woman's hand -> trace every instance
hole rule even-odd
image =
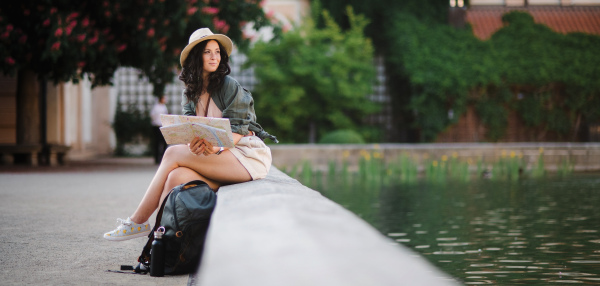
[[[196,137],[188,144],[190,152],[195,155],[200,155],[204,153],[206,146],[204,143],[204,140],[200,140],[199,137]]]
[[[198,155],[202,155],[207,156],[217,153],[220,149],[219,147],[215,147],[209,142],[204,139],[199,139],[199,137],[195,137],[189,145],[190,152],[198,156]]]

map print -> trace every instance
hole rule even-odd
[[[189,144],[195,136],[201,139],[205,139],[214,146],[230,148],[234,148],[233,138],[229,119],[225,118],[201,117],[195,116],[173,115],[166,115],[164,113],[161,117],[162,126],[160,129],[167,144]]]

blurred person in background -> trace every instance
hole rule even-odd
[[[160,130],[160,128],[162,125],[160,118],[160,114],[168,114],[168,110],[165,103],[167,98],[162,94],[157,100],[153,107],[152,107],[150,115],[151,117],[153,133],[152,144],[151,143],[155,164],[160,164],[162,160],[164,154],[167,147],[167,144]]]

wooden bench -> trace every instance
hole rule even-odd
[[[70,149],[70,146],[55,144],[50,144],[47,146],[48,150],[48,161],[50,166],[65,165],[68,163],[68,159],[67,154]]]
[[[37,166],[41,163],[45,163],[51,166],[55,166],[60,164],[63,165],[67,163],[67,153],[70,148],[69,146],[54,144],[49,144],[44,147],[42,144],[29,144],[25,145],[9,144],[0,144],[0,164],[5,165],[13,165],[17,160],[14,158],[18,156],[23,156],[25,161],[24,163],[31,166]]]
[[[25,145],[7,144],[2,144],[0,147],[0,160],[3,165],[11,165],[15,163],[15,156],[21,155],[25,156],[26,164],[33,166],[37,166],[39,161],[38,155],[42,150],[42,145],[40,144]]]

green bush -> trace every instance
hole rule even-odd
[[[129,155],[124,146],[128,143],[138,143],[139,140],[149,140],[152,135],[152,126],[150,117],[147,110],[145,111],[141,111],[134,106],[129,106],[125,109],[121,108],[121,104],[119,101],[112,126],[115,133],[116,141],[115,155],[120,156],[125,156]]]
[[[410,98],[405,111],[414,115],[414,127],[419,130],[423,141],[434,141],[437,134],[456,121],[466,110],[466,106],[473,106],[488,130],[487,139],[493,141],[500,140],[505,133],[510,110],[517,111],[527,126],[539,129],[542,135],[546,131],[556,132],[564,139],[576,140],[575,136],[583,122],[597,122],[600,118],[600,82],[597,77],[600,72],[600,55],[594,48],[600,46],[600,36],[577,33],[565,35],[555,32],[543,25],[536,23],[527,12],[513,11],[502,16],[505,26],[493,35],[489,41],[478,40],[469,29],[460,30],[444,25],[424,22],[409,14],[399,15],[388,35],[391,40],[388,60],[391,64],[390,73],[404,75],[408,78]],[[447,114],[451,109],[454,115],[451,119]]]
[[[351,9],[347,10],[351,25],[350,30],[342,31],[325,10],[321,15],[316,1],[311,4],[313,11],[312,18],[306,19],[302,25],[269,42],[259,42],[249,51],[247,67],[255,67],[255,74],[259,82],[253,93],[256,100],[255,109],[264,128],[277,135],[281,142],[300,143],[307,142],[314,143],[315,139],[333,130],[344,129],[360,129],[365,126],[364,119],[366,115],[376,112],[380,106],[366,97],[372,92],[372,85],[375,80],[375,70],[373,66],[373,47],[370,40],[364,36],[363,31],[367,21],[363,16],[353,14]],[[315,23],[321,16],[326,25],[322,28],[317,27]]]
[[[337,130],[327,134],[320,139],[319,144],[364,144],[365,141],[362,136],[355,131],[351,130]]]

